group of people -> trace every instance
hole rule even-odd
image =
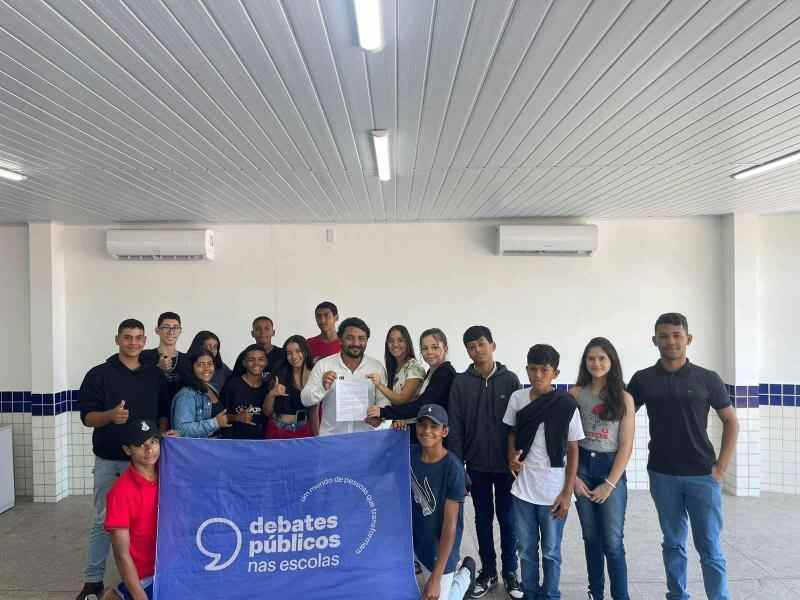
[[[497,586],[500,574],[508,597],[535,600],[560,599],[561,540],[566,517],[575,502],[584,540],[589,600],[604,599],[606,571],[613,600],[630,599],[623,535],[627,498],[625,470],[633,448],[636,409],[646,405],[650,423],[649,486],[659,516],[668,600],[688,600],[686,542],[690,523],[701,564],[706,594],[712,600],[729,599],[720,535],[722,527],[721,482],[734,452],[739,424],[719,375],[690,362],[685,354],[692,339],[685,316],[670,312],[657,317],[652,340],[661,355],[654,366],[636,372],[626,387],[619,356],[608,338],[591,338],[581,356],[576,384],[566,391],[555,388],[561,356],[550,344],[534,344],[526,355],[528,386],[523,387],[516,374],[494,359],[496,344],[488,326],[470,326],[461,337],[472,364],[461,374],[448,361],[448,339],[439,328],[426,329],[419,338],[420,362],[407,327],[394,324],[386,334],[383,363],[365,354],[371,331],[361,318],[340,319],[335,304],[322,301],[314,311],[320,333],[312,339],[292,334],[281,347],[273,344],[274,322],[259,316],[252,323],[253,344],[243,349],[230,369],[222,360],[219,337],[207,330],[196,334],[186,354],[177,350],[182,321],[176,312],[161,313],[156,325],[160,346],[147,351],[144,324],[132,318],[120,323],[116,339],[119,352],[88,372],[80,389],[79,407],[84,424],[93,428],[95,517],[90,532],[85,584],[77,600],[152,598],[155,548],[159,443],[162,435],[274,440],[365,431],[386,427],[411,430],[412,541],[424,600],[480,598]],[[362,420],[342,421],[336,418],[335,382],[348,379],[368,380],[369,406]],[[459,561],[465,495],[472,496],[481,572],[471,556]],[[724,425],[718,457],[706,433],[709,410],[714,408]],[[104,592],[104,569],[111,545],[123,583]],[[495,551],[493,519],[500,525],[500,571]]]

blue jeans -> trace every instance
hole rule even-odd
[[[608,569],[612,600],[629,600],[627,573],[623,535],[627,496],[626,477],[624,473],[605,503],[599,504],[584,497],[578,497],[576,506],[580,521],[583,535],[589,583],[589,590],[594,600],[602,600],[604,596],[604,567]],[[616,453],[593,452],[580,447],[578,476],[591,490],[604,483],[613,466]]]
[[[558,600],[562,597],[559,588],[561,565],[561,543],[565,520],[555,519],[550,512],[552,506],[538,505],[526,502],[514,496],[513,501],[514,520],[521,566],[521,586],[525,600]],[[543,575],[541,586],[539,575],[539,546],[541,536],[542,571]]]
[[[701,567],[706,595],[709,600],[730,600],[726,574],[726,563],[721,546],[721,533],[723,525],[721,498],[721,484],[710,475],[692,476],[677,476],[662,474],[649,470],[650,491],[657,509],[663,537],[662,551],[668,590],[666,596],[667,600],[686,600],[690,598],[687,589],[687,559],[686,542],[688,535],[688,526],[690,523],[695,547],[700,556]]]
[[[111,536],[105,531],[104,524],[106,513],[106,496],[117,479],[129,466],[129,461],[114,461],[95,457],[94,478],[94,506],[95,510],[89,536],[88,558],[84,573],[84,582],[98,583],[103,582],[106,562],[111,544]]]
[[[476,531],[482,571],[497,575],[496,555],[494,543],[493,522],[496,513],[500,529],[502,568],[503,575],[516,574],[518,564],[516,552],[516,545],[512,508],[512,496],[510,491],[514,480],[510,473],[492,473],[467,470],[472,483],[470,493],[474,503]]]

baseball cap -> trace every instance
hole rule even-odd
[[[437,404],[427,404],[421,407],[417,415],[417,420],[424,418],[429,419],[438,424],[444,426],[448,426],[448,416],[446,410],[441,406]]]
[[[157,424],[153,420],[137,418],[139,419],[133,419],[128,422],[123,436],[124,444],[128,446],[134,445],[139,446],[149,439],[154,438],[160,439],[161,435]]]

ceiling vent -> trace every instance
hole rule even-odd
[[[507,256],[590,256],[597,249],[598,241],[598,228],[594,225],[499,225],[497,229],[497,254]]]
[[[189,261],[214,260],[215,256],[214,237],[213,231],[208,229],[192,230],[174,230],[154,229],[150,230],[134,229],[120,229],[106,231],[106,246],[108,254],[114,259],[120,260],[143,261]]]

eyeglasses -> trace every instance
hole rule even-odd
[[[179,326],[162,326],[158,328],[164,332],[175,333],[180,332],[183,328]]]

